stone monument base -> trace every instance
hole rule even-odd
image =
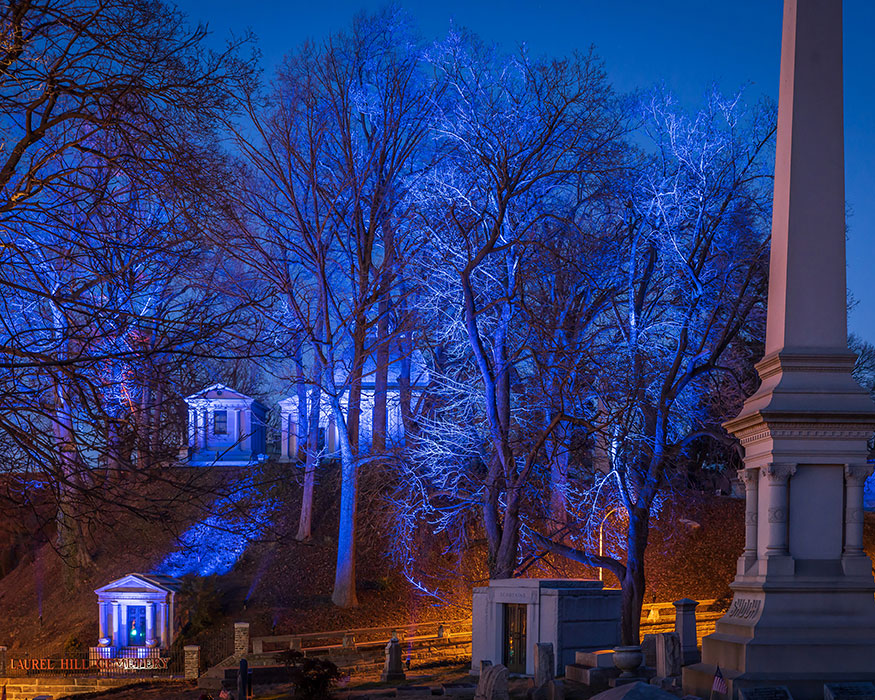
[[[703,639],[702,662],[683,668],[683,688],[685,693],[709,698],[717,665],[727,682],[729,700],[741,698],[738,690],[770,686],[787,686],[794,700],[821,700],[824,696],[823,683],[875,681],[875,602],[872,575],[845,576],[838,570],[831,576],[802,575],[806,567],[815,570],[834,562],[791,561],[795,573],[758,580],[745,576],[731,584],[736,596],[729,610],[717,623],[715,632]]]

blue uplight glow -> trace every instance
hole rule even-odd
[[[275,501],[261,493],[249,478],[247,481],[236,485],[234,493],[219,499],[211,506],[212,513],[189,528],[180,538],[177,548],[166,556],[152,573],[177,577],[189,574],[204,576],[226,573],[232,569],[251,543],[260,537],[271,524]]]

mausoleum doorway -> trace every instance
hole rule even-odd
[[[527,604],[504,603],[503,608],[503,627],[504,631],[503,640],[503,663],[511,673],[526,674],[526,628]]]
[[[128,622],[128,639],[127,646],[146,646],[146,605],[136,605],[134,606],[127,606]]]

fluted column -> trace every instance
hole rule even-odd
[[[788,555],[788,541],[787,537],[789,508],[788,499],[788,486],[789,478],[796,472],[796,465],[789,463],[772,463],[764,471],[767,491],[768,523],[768,536],[765,557]]]
[[[155,633],[155,604],[152,602],[147,602],[146,606],[145,637],[146,646],[151,647],[156,646]]]
[[[111,602],[113,622],[112,627],[113,632],[112,635],[111,646],[116,647],[120,647],[125,645],[126,641],[121,639],[121,604],[118,602]]]
[[[99,645],[103,646],[107,646],[108,629],[108,603],[103,601],[99,602]]]
[[[746,571],[758,558],[757,550],[758,534],[758,500],[760,468],[743,468],[738,470],[738,476],[744,485],[746,502],[745,517],[745,547],[739,562],[739,574],[743,575]]]
[[[845,529],[843,556],[848,557],[864,557],[863,544],[863,490],[866,479],[873,473],[873,465],[863,464],[865,465],[849,465],[845,467],[845,515],[844,519]]]

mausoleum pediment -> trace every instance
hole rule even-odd
[[[179,592],[181,585],[181,581],[173,577],[158,575],[132,573],[111,582],[95,591],[98,596],[114,593],[155,593],[162,594]]]
[[[209,400],[222,400],[254,402],[253,398],[222,384],[216,384],[193,394],[186,398],[186,401]]]

